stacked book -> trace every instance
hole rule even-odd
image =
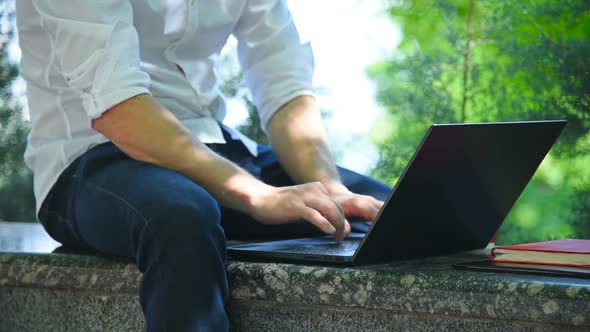
[[[568,272],[574,274],[586,274],[590,275],[590,240],[572,239],[563,239],[561,240],[547,241],[494,247],[491,252],[491,261],[495,266],[518,269],[526,269],[542,271]]]
[[[552,276],[559,276],[585,278],[590,278],[590,240],[574,239],[564,239],[560,240],[538,242],[494,247],[491,252],[489,261],[482,261],[470,263],[456,264],[455,267],[461,269],[484,271],[521,273]]]

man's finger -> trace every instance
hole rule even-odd
[[[360,217],[367,220],[374,220],[376,217],[382,205],[380,204],[375,204],[375,202],[362,196],[358,196],[344,202],[343,204],[347,213],[347,216],[353,216]]]
[[[347,221],[349,220],[344,219],[344,231],[342,234],[342,236],[338,236],[338,234],[334,234],[334,239],[335,237],[336,241],[341,241],[350,234],[350,223]]]
[[[306,201],[307,206],[316,210],[324,216],[335,228],[338,234],[343,234],[345,230],[345,217],[342,209],[339,204],[326,197],[315,197]]]
[[[312,208],[308,207],[304,207],[302,218],[309,222],[318,228],[325,233],[331,235],[336,233],[336,228],[321,214],[316,210]]]
[[[383,206],[384,205],[384,201],[381,201],[371,197],[373,200],[373,204],[376,208],[380,210]]]

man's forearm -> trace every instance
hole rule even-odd
[[[271,119],[268,126],[269,137],[274,150],[280,162],[290,176],[298,183],[303,183],[319,181],[333,194],[347,189],[342,185],[327,142],[327,138],[319,110],[313,97],[309,96],[300,96],[285,104]]]
[[[152,97],[148,95],[139,95],[127,100],[111,109],[92,122],[93,128],[107,137],[124,152],[134,159],[150,163],[176,171],[188,177],[203,187],[215,197],[221,204],[246,213],[250,212],[249,200],[257,188],[265,185],[237,166],[213,152],[205,145],[192,137],[186,128],[167,110],[163,107]]]
[[[281,224],[305,219],[326,233],[331,234],[338,240],[344,238],[350,231],[350,227],[344,216],[343,208],[329,196],[330,194],[322,184],[314,183],[283,187],[274,187],[263,183],[231,162],[211,151],[208,147],[192,137],[190,133],[172,114],[149,95],[140,95],[129,99],[115,106],[92,121],[93,128],[107,137],[125,153],[134,159],[150,163],[176,171],[186,176],[201,186],[217,199],[221,205],[246,213],[258,221],[267,224]]]

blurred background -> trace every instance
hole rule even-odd
[[[336,159],[339,164],[394,185],[428,127],[433,123],[567,119],[568,126],[510,213],[498,234],[497,243],[504,244],[564,238],[590,238],[590,3],[586,0],[371,0],[289,0],[289,4],[303,40],[311,41],[316,59],[314,82]],[[35,221],[31,174],[24,164],[23,155],[29,126],[24,84],[18,75],[17,65],[20,55],[14,28],[14,0],[0,0],[0,221]],[[236,42],[231,38],[220,56],[218,71],[222,88],[228,99],[228,116],[226,123],[261,141],[265,140],[235,57]]]

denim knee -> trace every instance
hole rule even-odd
[[[163,331],[227,330],[227,316],[224,309],[229,293],[225,265],[225,236],[220,224],[220,210],[216,200],[198,186],[194,188],[187,184],[179,184],[175,189],[175,193],[162,198],[160,202],[149,207],[147,211],[142,211],[147,221],[143,230],[137,257],[137,263],[143,274],[140,290],[140,299],[148,324],[148,330]]]
[[[225,260],[225,236],[220,223],[220,210],[217,201],[205,191],[197,193],[187,193],[186,199],[179,201],[165,201],[153,208],[156,210],[147,226],[149,232],[158,249],[158,255],[163,256],[194,255],[196,251],[202,253],[212,250],[216,251]]]

